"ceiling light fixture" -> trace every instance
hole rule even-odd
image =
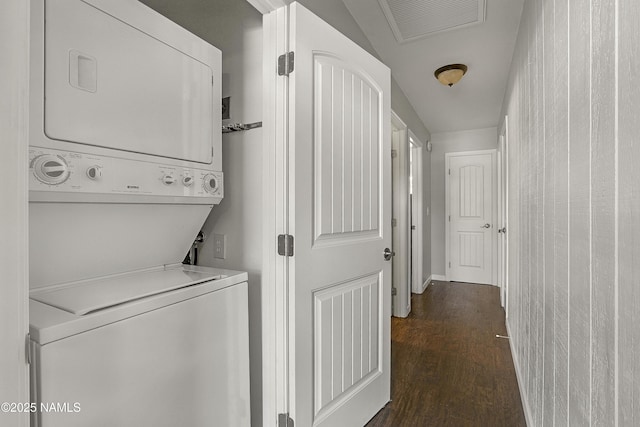
[[[460,81],[467,71],[467,66],[463,64],[452,64],[441,67],[434,72],[435,77],[439,81],[444,85],[446,85],[450,87],[454,84]]]

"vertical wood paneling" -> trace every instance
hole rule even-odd
[[[593,425],[610,425],[615,414],[616,397],[615,380],[616,365],[615,278],[615,242],[615,156],[616,140],[615,117],[616,108],[615,63],[615,2],[611,0],[593,1],[592,8],[592,172],[591,178],[592,218],[592,308],[592,365],[593,369],[592,384],[592,417]]]
[[[314,77],[314,110],[316,126],[314,140],[314,195],[315,237],[338,237],[350,234],[379,230],[380,203],[378,193],[381,184],[380,179],[380,99],[380,92],[346,67],[344,62],[318,54],[315,58]]]
[[[314,186],[317,190],[315,194],[316,218],[316,233],[330,232],[332,228],[332,191],[326,191],[332,187],[333,171],[331,170],[332,148],[332,90],[333,68],[330,64],[318,61],[316,65],[315,88],[316,95],[315,104],[316,113],[321,117],[316,121],[317,125],[316,142],[315,182]]]
[[[541,301],[543,288],[541,284],[542,268],[530,269],[530,285],[532,306],[530,311],[531,339],[530,386],[531,406],[533,413],[534,424],[540,424],[542,396],[540,392],[544,380],[542,364],[544,353],[541,337],[543,326],[541,309],[543,305]],[[531,103],[530,140],[531,158],[538,167],[544,165],[542,155],[541,143],[543,134],[541,125],[544,115],[542,111],[542,98],[543,88],[542,83],[543,67],[542,28],[537,25],[532,27],[531,42],[535,53],[530,65],[531,75]],[[531,254],[531,263],[538,265],[543,265],[540,249],[541,248],[542,232],[543,174],[537,173],[530,173],[532,190],[530,203],[531,233],[532,237],[529,241]],[[535,0],[534,4],[535,16],[542,16],[542,0]]]
[[[371,95],[371,90],[366,84],[363,88],[362,101],[362,138],[363,144],[361,153],[362,159],[362,230],[369,230],[371,226],[371,147]]]
[[[354,135],[356,131],[354,128],[354,106],[355,102],[354,95],[356,88],[354,87],[355,77],[351,72],[344,70],[344,85],[343,102],[346,119],[343,121],[344,127],[343,133],[344,137],[343,155],[342,159],[343,181],[343,208],[342,212],[343,222],[343,232],[351,232],[355,231],[353,217],[354,195],[353,191],[354,171],[353,167],[354,145]]]
[[[362,376],[362,348],[361,344],[362,340],[362,329],[361,325],[362,313],[362,288],[356,288],[352,293],[352,304],[353,315],[351,316],[352,322],[353,357],[351,361],[352,367],[352,378],[351,383],[354,384],[361,380]]]
[[[344,294],[337,295],[332,298],[332,328],[331,335],[332,339],[331,346],[331,367],[332,377],[331,398],[333,399],[341,394],[344,389],[344,383],[343,379],[344,375],[344,335],[344,317],[349,317],[350,312],[345,312],[345,308],[343,305],[343,300]]]
[[[343,232],[343,209],[344,203],[343,180],[343,176],[345,172],[343,165],[344,135],[344,116],[347,112],[344,109],[344,70],[337,67],[332,67],[331,107],[331,151],[332,156],[329,164],[331,167],[330,175],[332,182],[331,190],[329,194],[331,201],[331,211],[332,217],[331,234],[335,234]],[[322,173],[330,172],[327,170]]]
[[[333,310],[331,297],[320,301],[316,306],[316,323],[321,326],[315,329],[316,347],[319,354],[318,361],[315,367],[316,389],[316,412],[320,409],[328,404],[332,399],[332,378],[330,375],[332,372],[332,324]]]
[[[484,172],[481,166],[470,165],[461,167],[459,172],[460,176],[459,181],[459,213],[461,218],[476,218],[484,216]]]
[[[315,349],[314,370],[314,380],[315,412],[316,416],[324,409],[338,405],[340,401],[346,399],[352,389],[380,370],[379,361],[379,343],[380,305],[378,276],[372,276],[331,287],[314,294],[314,345]]]
[[[373,230],[378,229],[379,225],[379,186],[381,185],[380,178],[380,154],[378,149],[372,149],[370,154],[371,158],[370,162],[371,168],[371,203],[370,207],[371,223],[370,228]],[[380,139],[380,124],[378,118],[380,113],[379,108],[379,97],[375,91],[372,91],[371,114],[371,139],[372,147],[378,147],[377,141]]]
[[[370,371],[371,349],[371,329],[370,325],[371,313],[371,289],[368,287],[363,287],[362,292],[362,318],[361,322],[362,338],[361,344],[362,350],[361,377],[363,377]]]
[[[591,206],[590,187],[587,183],[591,183],[591,127],[584,124],[591,124],[591,93],[584,89],[590,87],[591,73],[590,54],[584,54],[590,51],[590,9],[588,1],[583,0],[572,4],[570,16],[570,32],[569,36],[570,50],[569,62],[571,71],[570,88],[570,124],[569,159],[570,165],[569,180],[570,188],[569,213],[570,217],[569,232],[571,243],[569,266],[571,304],[569,308],[570,327],[569,350],[571,357],[569,376],[573,380],[569,399],[569,420],[578,425],[588,425],[591,415],[591,275],[590,271],[591,259]]]
[[[640,3],[632,0],[526,0],[506,97],[505,111],[509,116],[509,239],[510,255],[508,321],[520,384],[530,425],[583,425],[640,426],[640,300],[640,210],[639,133],[640,90],[637,81],[640,76]]]
[[[620,32],[618,37],[619,47],[619,116],[618,170],[619,224],[618,228],[619,250],[619,269],[618,273],[619,293],[619,351],[618,355],[619,367],[619,426],[636,425],[640,424],[640,326],[640,287],[638,283],[640,276],[640,209],[640,169],[637,164],[640,157],[640,145],[638,138],[640,131],[640,122],[637,115],[640,110],[640,87],[637,82],[640,77],[640,32],[637,27],[640,20],[640,2],[632,0],[619,1]]]
[[[460,252],[459,255],[459,262],[460,266],[482,268],[484,265],[484,233],[460,232],[458,235],[460,240],[459,245]]]
[[[569,364],[569,350],[568,346],[569,330],[569,307],[568,268],[570,244],[568,238],[568,198],[569,194],[568,179],[569,162],[568,157],[568,82],[570,78],[568,67],[568,12],[569,2],[556,1],[554,7],[555,11],[554,22],[554,43],[553,50],[555,70],[554,75],[556,81],[554,105],[556,113],[555,129],[556,147],[554,162],[551,166],[555,168],[555,220],[553,225],[555,236],[554,248],[556,261],[555,265],[554,278],[556,293],[556,304],[554,309],[555,341],[555,359],[554,363],[556,384],[554,424],[561,426],[568,424]]]
[[[354,299],[354,292],[350,292],[343,295],[344,301],[343,299],[344,309],[342,318],[343,334],[343,349],[342,360],[343,371],[342,385],[344,391],[354,384],[353,372],[354,366],[354,352],[355,342],[354,323],[355,313],[353,309]]]
[[[554,310],[556,301],[555,296],[554,276],[556,259],[554,251],[555,195],[555,170],[552,166],[556,148],[555,133],[555,125],[556,113],[554,107],[554,95],[556,90],[554,74],[555,68],[553,49],[555,41],[554,0],[545,0],[543,4],[543,17],[542,21],[544,33],[543,47],[544,79],[544,156],[543,169],[544,173],[543,198],[543,245],[544,257],[542,261],[544,299],[543,320],[544,324],[543,345],[544,349],[543,380],[542,390],[544,394],[542,404],[541,425],[552,425],[554,417],[555,402],[555,373],[553,368],[555,360],[555,348],[554,341],[555,333]]]
[[[365,83],[358,77],[354,75],[353,117],[353,130],[354,134],[353,141],[352,167],[353,173],[352,189],[353,211],[353,231],[362,230],[362,167],[363,159],[362,154],[364,141],[362,132],[363,124],[363,118],[362,114],[363,106],[362,98]]]

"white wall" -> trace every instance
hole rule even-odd
[[[249,309],[251,380],[251,400],[252,426],[262,426],[262,337],[261,312],[262,223],[262,129],[223,134],[224,200],[214,208],[203,229],[207,238],[199,254],[199,265],[247,271],[249,275]],[[231,96],[230,122],[250,123],[262,121],[262,15],[245,1],[231,0],[211,0],[204,3],[197,0],[188,0],[177,2],[170,0],[143,0],[143,2],[222,50],[223,54],[222,97]],[[213,233],[226,235],[226,256],[225,260],[213,258]]]
[[[640,327],[640,205],[639,132],[640,90],[637,82],[640,75],[640,3],[636,1],[588,0],[580,2],[529,0],[525,4],[504,110],[509,115],[509,229],[507,233],[510,243],[508,322],[519,381],[531,425],[593,425],[640,426]]]
[[[497,128],[491,128],[431,134],[433,147],[431,155],[431,266],[432,274],[438,276],[445,276],[446,272],[445,265],[445,165],[445,153],[471,151],[497,148]]]
[[[27,151],[28,137],[28,21],[29,3],[22,0],[5,0],[0,5],[0,73],[0,150],[4,164],[0,170],[0,179],[3,183],[0,189],[0,267],[0,402],[28,402],[28,368],[25,355],[25,339],[28,332],[27,294],[28,290],[28,223],[27,219],[28,193],[27,181],[28,161]],[[0,426],[27,426],[29,421],[28,414],[0,412]]]

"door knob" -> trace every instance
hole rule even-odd
[[[391,258],[396,254],[388,248],[385,248],[383,252],[384,259],[387,261],[391,260]]]
[[[502,227],[504,228],[498,229],[498,233],[506,233],[506,227]]]
[[[486,225],[481,226],[481,228],[491,228],[491,225],[488,223],[484,224]]]

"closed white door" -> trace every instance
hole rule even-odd
[[[495,150],[481,152],[451,153],[446,155],[447,229],[447,280],[456,281],[486,284],[494,284],[496,237],[494,193]]]
[[[290,233],[295,237],[294,254],[289,263],[289,364],[290,416],[297,427],[316,426],[347,427],[362,426],[390,400],[390,358],[391,262],[384,259],[383,251],[391,246],[390,69],[299,4],[293,3],[290,7],[290,48],[294,53],[295,63],[293,72],[289,76],[289,156],[291,160],[289,173]]]

